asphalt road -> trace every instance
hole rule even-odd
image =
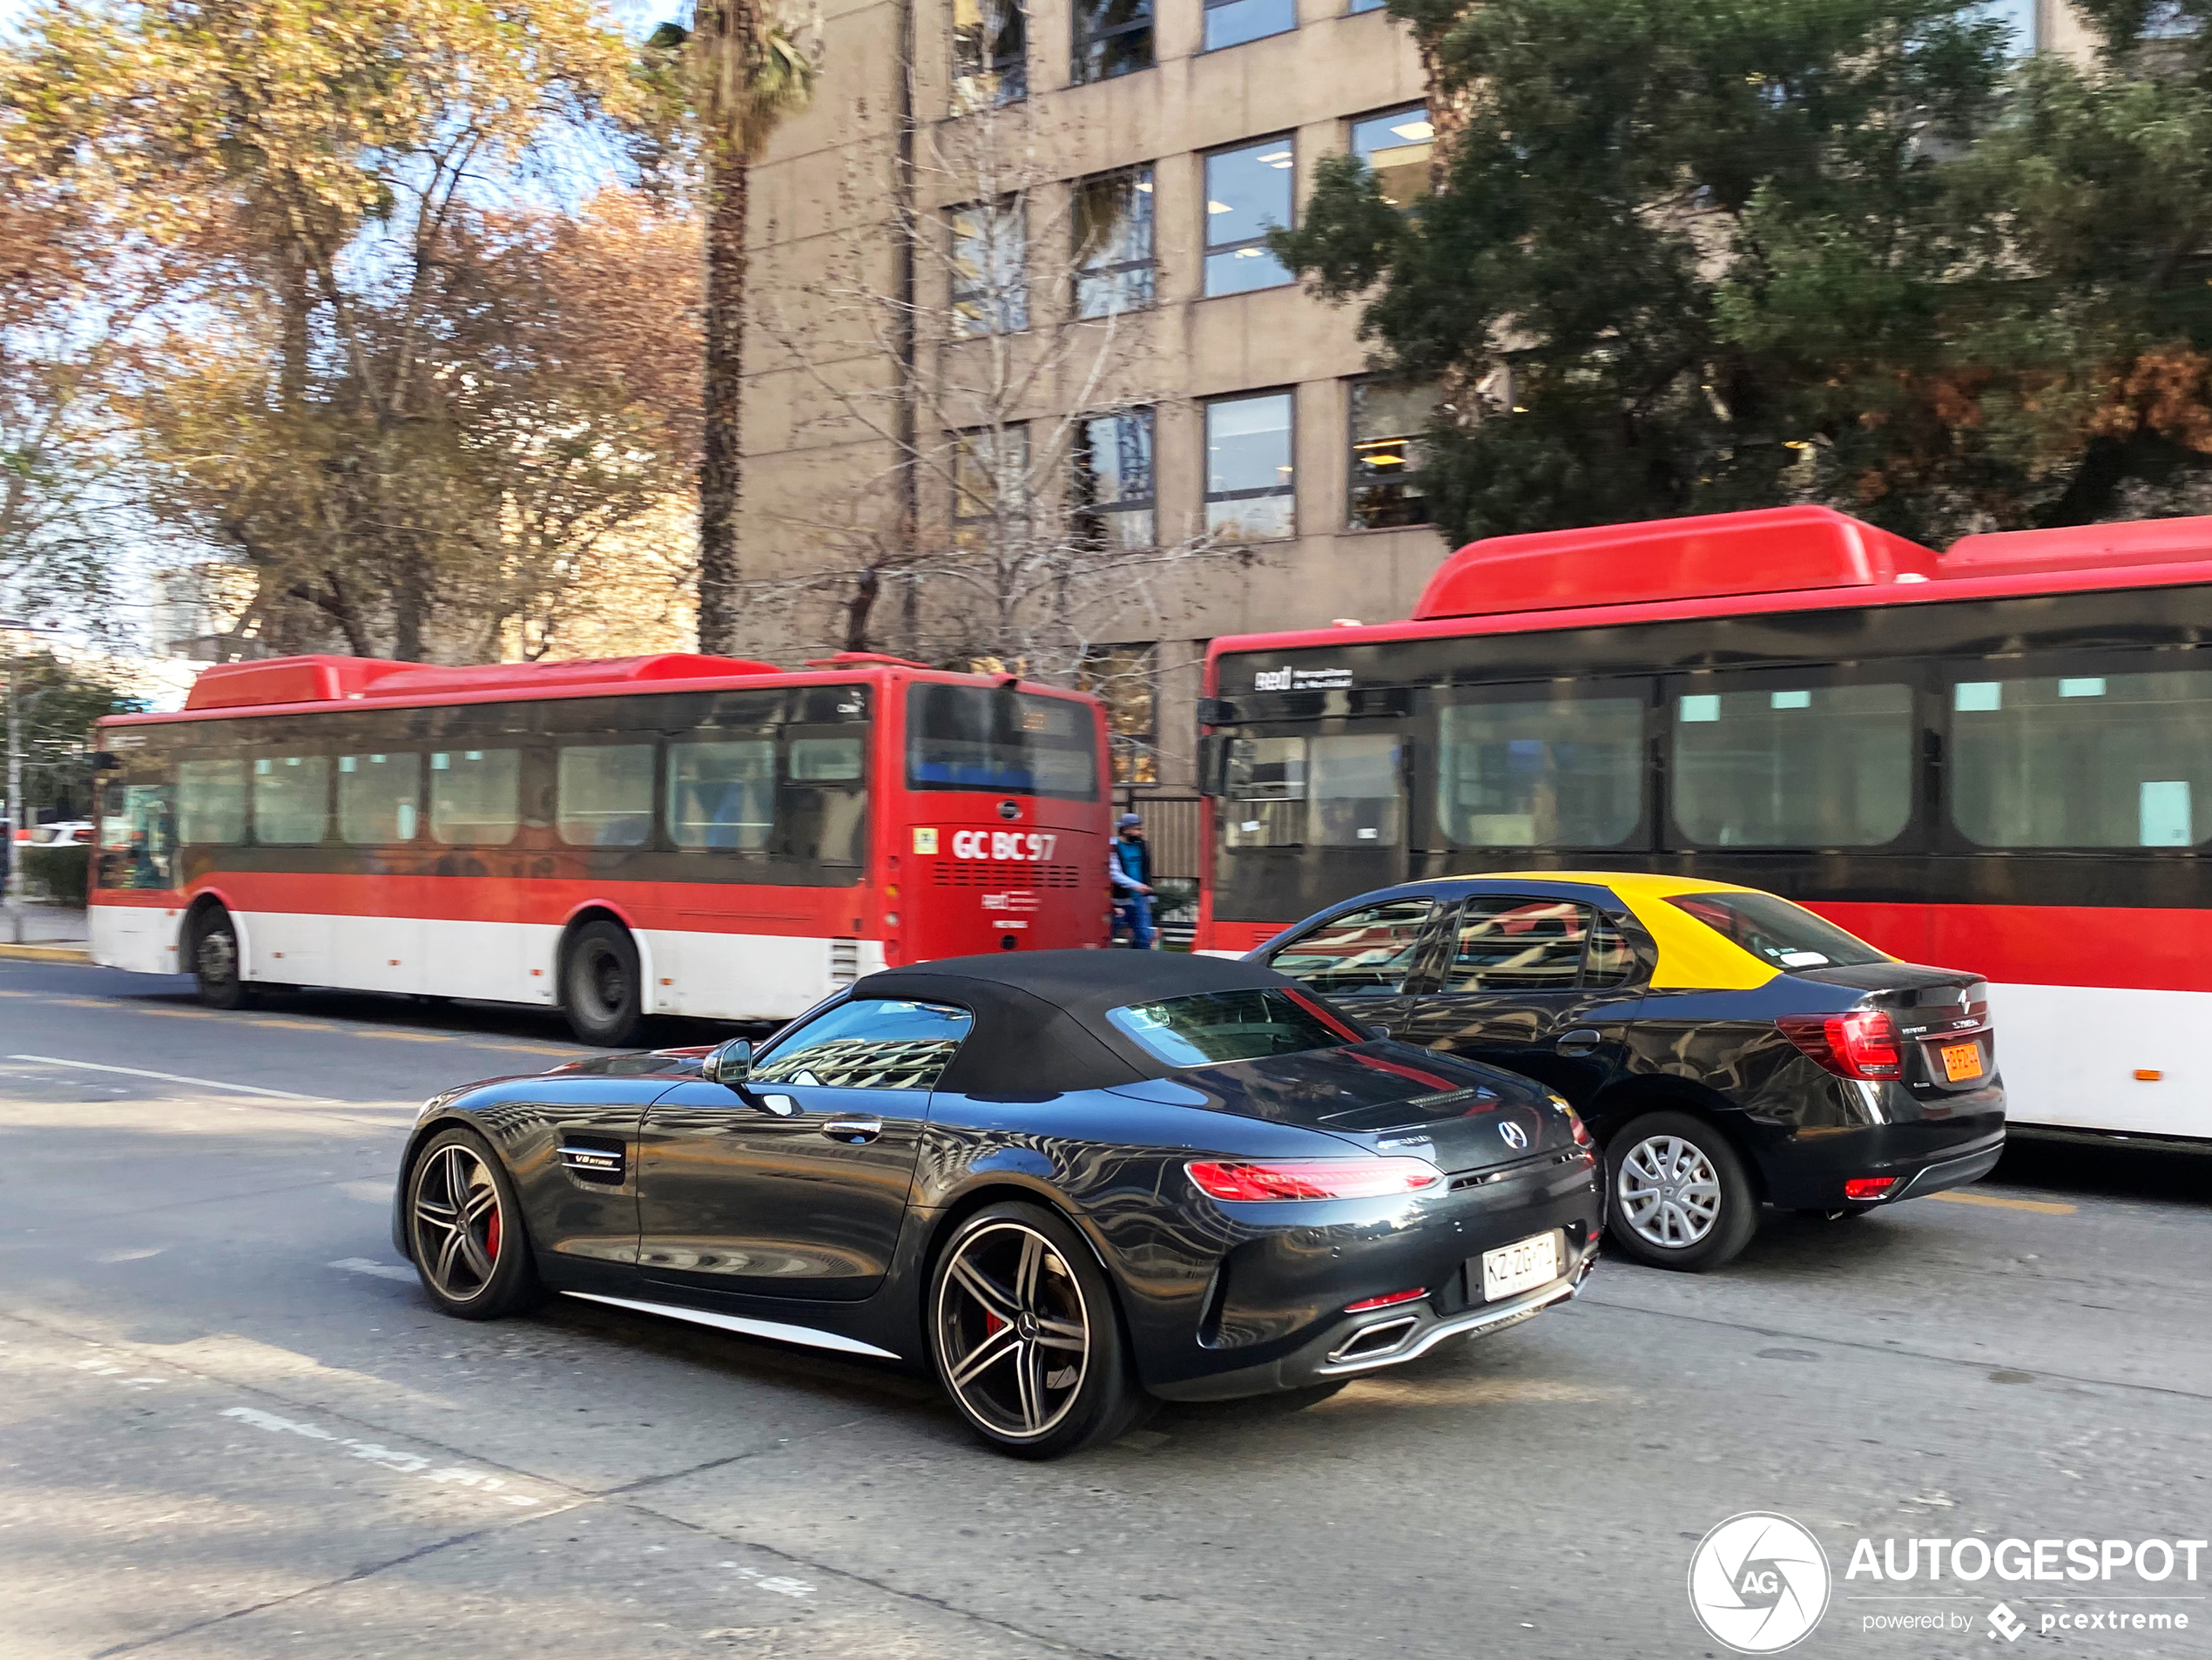
[[[0,1657],[772,1657],[774,1660],[1442,1657],[1709,1656],[1724,1652],[1694,1623],[1684,1585],[1695,1542],[1735,1512],[1774,1510],[1810,1527],[1833,1564],[1831,1606],[1798,1654],[1989,1656],[2009,1646],[1984,1623],[2000,1595],[2027,1627],[2027,1653],[2199,1654],[2212,1647],[2212,1560],[2198,1582],[1883,1584],[1844,1571],[1858,1537],[2203,1538],[2212,1526],[2212,1161],[2020,1148],[1986,1185],[1841,1225],[1777,1217],[1730,1269],[1693,1279],[1605,1262],[1581,1302],[1483,1344],[1445,1350],[1299,1413],[1258,1403],[1169,1410],[1112,1448],[1055,1466],[1022,1466],[980,1451],[927,1386],[895,1374],[575,1302],[483,1326],[434,1315],[386,1233],[395,1155],[420,1098],[455,1080],[550,1065],[578,1051],[543,1013],[320,995],[233,1016],[198,1009],[181,984],[57,965],[0,962]],[[2044,1631],[2042,1619],[2125,1597],[2190,1630]],[[1959,1618],[1959,1632],[1868,1629],[1905,1614]]]

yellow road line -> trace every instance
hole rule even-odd
[[[1932,1198],[1952,1203],[2050,1215],[2069,1215],[2076,1213],[2078,1207],[2072,1204],[2009,1198],[1967,1190],[1950,1190],[1927,1196]]]
[[[448,1035],[375,1029],[355,1028],[351,1029],[358,1036],[415,1042],[442,1043],[454,1042],[454,1038]]]

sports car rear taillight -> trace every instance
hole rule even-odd
[[[1392,1197],[1415,1192],[1434,1186],[1442,1180],[1440,1170],[1424,1160],[1408,1157],[1285,1161],[1193,1161],[1185,1166],[1192,1180],[1203,1191],[1217,1199],[1244,1201],[1296,1200]]]
[[[1891,1016],[1880,1010],[1861,1009],[1831,1016],[1787,1016],[1777,1018],[1777,1026],[1799,1049],[1836,1076],[1860,1081],[1896,1080],[1902,1076],[1900,1038]]]

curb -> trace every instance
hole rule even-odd
[[[92,961],[88,947],[71,945],[12,944],[0,943],[0,960],[13,960],[90,964]]]

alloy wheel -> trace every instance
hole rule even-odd
[[[417,1259],[437,1292],[455,1302],[467,1302],[482,1294],[498,1264],[503,1233],[502,1208],[496,1184],[487,1164],[467,1146],[450,1142],[430,1153],[415,1184],[413,1213]]]
[[[236,936],[227,925],[207,928],[199,937],[194,958],[194,966],[198,977],[212,990],[226,991],[239,978],[239,953]]]
[[[1047,1434],[1065,1418],[1080,1393],[1091,1360],[1090,1314],[1079,1284],[1051,1240],[1028,1225],[1009,1220],[981,1227],[959,1241],[940,1283],[935,1323],[945,1380],[963,1408],[975,1420],[1008,1439],[1032,1440]]]
[[[1638,1238],[1665,1250],[1682,1250],[1700,1243],[1712,1230],[1722,1209],[1722,1191],[1719,1175],[1709,1156],[1692,1141],[1662,1135],[1638,1142],[1621,1161],[1615,1193],[1622,1217]]]

